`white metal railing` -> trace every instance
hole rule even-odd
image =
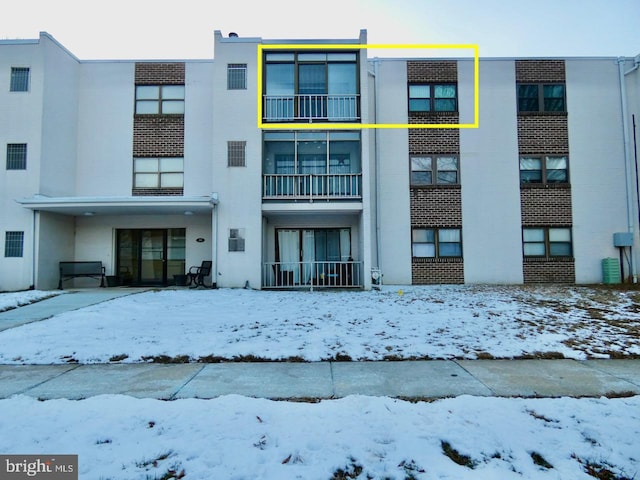
[[[265,121],[321,120],[338,121],[356,121],[360,119],[359,110],[359,94],[347,95],[311,94],[299,94],[288,96],[279,96],[265,95],[263,103],[263,116]]]
[[[275,199],[279,200],[286,199],[360,199],[362,195],[362,173],[352,174],[263,174],[263,199]]]
[[[263,288],[290,288],[341,287],[346,288],[363,287],[362,262],[354,261],[304,261],[302,262],[267,262],[263,264],[262,283]]]

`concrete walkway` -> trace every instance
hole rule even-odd
[[[254,397],[278,399],[337,398],[355,394],[404,398],[441,398],[461,395],[543,397],[570,396],[574,397],[631,394],[640,394],[640,360],[469,360],[459,361],[435,360],[430,361],[380,362],[322,362],[300,363],[267,362],[261,363],[179,364],[106,364],[84,365],[0,365],[0,399],[20,394],[42,399],[68,398],[80,399],[103,394],[122,394],[140,398],[151,398],[169,400],[184,398],[212,398],[228,394],[237,394]]]
[[[268,362],[255,363],[177,364],[0,365],[0,399],[22,394],[41,399],[69,398],[80,399],[103,394],[122,394],[140,398],[152,398],[168,400],[184,398],[211,398],[228,394],[277,399],[335,398],[354,394],[408,398],[440,398],[462,395],[544,397],[569,396],[575,397],[629,394],[640,394],[640,359],[618,360],[451,360],[380,362],[318,362],[302,363]],[[0,331],[27,323],[46,319],[55,314],[80,308],[146,290],[108,288],[73,291],[30,305],[0,313]]]
[[[116,298],[133,294],[148,290],[144,288],[96,288],[98,289],[66,290],[60,294],[41,301],[2,312],[0,312],[0,331],[5,330],[29,323],[46,319],[52,316],[66,311],[70,311],[96,304]]]

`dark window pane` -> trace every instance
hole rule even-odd
[[[520,175],[521,183],[542,183],[542,172],[538,170],[521,170]]]
[[[437,182],[440,184],[457,184],[458,182],[457,175],[457,171],[438,171],[437,176]]]
[[[567,183],[568,179],[566,170],[547,170],[547,183]]]
[[[557,242],[559,243],[550,243],[550,256],[571,256],[572,254],[571,243],[567,242],[561,242],[563,243]]]
[[[539,111],[539,106],[538,97],[532,99],[524,98],[520,98],[518,101],[518,110],[527,112],[530,111]]]
[[[411,185],[432,185],[432,172],[428,171],[415,171],[411,173]]]
[[[30,68],[23,68],[15,67],[11,69],[10,92],[27,92],[29,89],[29,78]]]
[[[561,112],[565,111],[564,99],[560,98],[559,99],[553,98],[544,98],[544,110],[552,112]]]
[[[6,167],[7,170],[22,170],[26,169],[27,153],[27,144],[7,144]]]
[[[458,257],[462,256],[461,244],[459,243],[441,242],[439,245],[439,257]]]
[[[430,99],[409,99],[409,111],[415,112],[430,111]]]
[[[435,111],[455,111],[456,107],[456,103],[455,99],[435,99],[434,102],[434,107]]]

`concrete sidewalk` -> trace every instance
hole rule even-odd
[[[441,398],[461,395],[543,397],[569,396],[576,397],[624,394],[640,394],[640,360],[463,360],[457,361],[435,360],[430,361],[374,362],[328,362],[294,363],[277,362],[200,364],[117,364],[75,365],[0,365],[0,399],[20,394],[42,399],[68,398],[80,399],[103,394],[122,394],[140,398],[171,400],[185,398],[213,398],[228,394],[274,399],[337,398],[355,394],[404,398]]]
[[[74,310],[96,304],[116,298],[133,294],[148,290],[148,288],[99,288],[95,289],[66,290],[58,295],[27,305],[2,312],[0,312],[0,331],[2,331],[29,323],[46,319],[54,315],[68,311]]]

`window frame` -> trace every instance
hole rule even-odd
[[[414,226],[411,230],[411,253],[413,259],[423,258],[430,259],[463,259],[463,250],[462,227],[418,227]],[[415,245],[433,245],[434,256],[427,256],[415,255]],[[441,239],[441,232],[448,231],[450,230],[457,231],[459,241],[455,242],[446,242]],[[444,243],[445,244],[455,244],[459,245],[459,255],[450,255],[442,253]],[[419,231],[431,232],[432,241],[422,242],[415,240],[415,232]]]
[[[247,63],[228,63],[227,66],[227,90],[247,90]]]
[[[24,257],[24,231],[6,231],[5,234],[4,257],[7,258],[20,258]]]
[[[10,81],[9,91],[11,92],[22,93],[29,92],[31,85],[31,67],[15,67],[11,66]],[[19,72],[26,72],[26,80],[22,77],[17,76]]]
[[[134,114],[142,116],[157,115],[168,115],[183,116],[185,113],[185,101],[186,91],[185,84],[136,84],[134,92]],[[138,88],[143,87],[158,87],[158,96],[153,98],[139,98]],[[182,87],[182,94],[181,98],[163,97],[163,90],[168,87]],[[164,113],[163,108],[165,103],[174,105],[180,103],[182,104],[181,112],[170,112]],[[157,104],[157,111],[153,112],[139,112],[139,105],[143,105],[146,104]]]
[[[453,186],[460,186],[460,159],[458,154],[412,154],[409,159],[410,179],[410,187],[430,187]],[[414,170],[414,159],[426,159],[430,159],[431,167],[429,170]],[[454,159],[456,164],[456,170],[449,170],[440,169],[438,159]],[[414,173],[418,172],[430,172],[431,183],[421,183],[416,181]],[[450,182],[440,181],[440,172],[450,172],[455,171],[456,177],[456,182]]]
[[[411,82],[407,86],[408,110],[409,114],[425,114],[458,113],[459,104],[458,103],[458,82]],[[437,97],[435,92],[437,87],[455,87],[455,93],[454,97]],[[411,89],[415,86],[429,87],[429,97],[422,97],[412,96]],[[454,109],[439,110],[435,108],[437,100],[451,100],[452,98],[454,102]],[[428,100],[429,109],[412,108],[412,100]]]
[[[537,258],[542,259],[569,258],[573,258],[574,253],[573,242],[573,234],[571,226],[527,226],[522,228],[522,252],[525,259]],[[544,247],[544,254],[538,255],[526,254],[526,244],[542,244]],[[525,241],[525,232],[538,230],[543,232],[543,241]],[[566,231],[569,235],[569,241],[555,241],[550,238],[553,230],[559,230]],[[568,244],[570,254],[553,254],[552,251],[553,247],[562,244]]]
[[[521,155],[518,157],[519,167],[519,176],[521,186],[548,185],[570,185],[570,160],[568,154],[532,154],[530,155]],[[536,159],[540,161],[540,181],[523,181],[522,171],[539,171],[530,169],[526,170],[522,170],[522,161],[526,159]],[[563,158],[566,163],[566,169],[548,169],[548,161],[551,159],[558,159]],[[566,179],[565,181],[549,181],[549,171],[555,171],[558,170],[564,170]]]
[[[18,171],[27,169],[27,159],[28,149],[26,143],[7,143],[6,152],[6,171]],[[19,151],[11,152],[12,148],[13,147],[17,149],[16,147],[21,147]]]
[[[142,157],[138,156],[133,158],[133,189],[138,190],[163,190],[184,189],[184,157],[162,157],[158,156],[152,157]],[[173,170],[162,171],[161,168],[162,168],[161,164],[163,159],[180,159],[182,162],[182,167],[181,171]],[[171,174],[182,174],[182,181],[180,186],[162,186],[162,176]],[[136,170],[136,160],[157,160],[157,167],[156,171],[152,171]],[[150,175],[156,175],[157,180],[155,186],[140,186],[136,184],[137,175],[143,175],[141,174]]]
[[[552,114],[560,114],[568,112],[567,111],[566,81],[559,81],[557,82],[517,82],[516,86],[517,114],[541,113]],[[545,97],[544,87],[549,87],[552,86],[562,86],[563,88],[562,102],[563,110],[552,110],[545,108],[545,99],[550,98],[559,98],[557,97]],[[533,110],[525,110],[521,108],[521,100],[528,98],[536,98],[537,102],[537,109]],[[521,97],[520,92],[520,87],[533,86],[537,87],[537,97]]]

